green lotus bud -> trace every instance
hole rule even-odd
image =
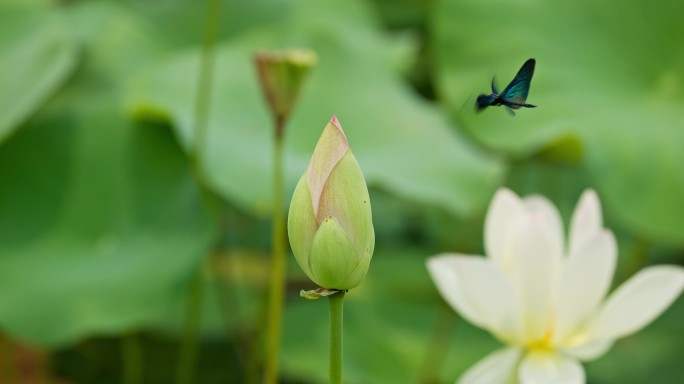
[[[342,290],[350,289],[359,285],[366,275],[374,249],[375,239],[368,191],[362,172],[356,159],[352,153],[344,133],[336,117],[334,115],[325,128],[317,144],[308,168],[296,186],[290,207],[288,219],[288,230],[291,247],[299,265],[309,278],[321,287]]]
[[[280,52],[257,52],[254,58],[263,92],[273,115],[278,119],[285,119],[290,113],[296,101],[302,85],[310,69],[315,65],[317,57],[314,52],[307,50],[288,50]]]

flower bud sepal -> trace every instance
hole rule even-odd
[[[303,290],[300,291],[300,297],[312,300],[315,300],[320,298],[325,297],[331,296],[340,292],[348,292],[348,290],[340,290],[324,288],[318,288],[316,289],[307,291]]]

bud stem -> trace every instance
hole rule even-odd
[[[329,298],[330,336],[330,351],[329,374],[329,380],[330,384],[342,384],[342,366],[343,344],[343,301],[346,291],[342,290],[328,297]]]

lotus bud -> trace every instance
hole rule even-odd
[[[295,104],[304,80],[317,60],[316,54],[308,50],[293,50],[277,52],[257,52],[254,58],[263,93],[274,117],[278,120],[283,120],[288,117]]]
[[[300,179],[295,189],[289,211],[288,222],[288,230],[291,247],[299,265],[310,279],[323,288],[341,290],[351,289],[359,285],[366,275],[374,249],[375,239],[368,190],[361,169],[349,146],[347,139],[337,119],[334,115],[326,126],[315,148],[307,170]]]

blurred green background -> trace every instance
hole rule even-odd
[[[201,281],[203,299],[196,383],[249,383],[258,372],[262,314],[269,260],[272,135],[269,116],[251,63],[256,49],[297,47],[314,49],[320,57],[285,133],[287,201],[327,120],[336,113],[369,182],[377,236],[376,251],[367,280],[347,296],[344,375],[348,383],[452,383],[466,368],[498,346],[491,336],[459,319],[439,297],[423,266],[426,256],[445,251],[482,254],[483,213],[496,188],[506,185],[520,194],[542,193],[558,205],[566,222],[582,190],[594,187],[603,201],[606,225],[617,233],[620,257],[615,284],[649,263],[684,263],[684,2],[677,0],[536,1],[480,0],[291,0],[222,1],[205,146],[198,177],[190,163],[202,39],[210,19],[206,1],[178,0],[75,1],[0,0],[0,383],[135,383],[173,383],[188,311],[188,296]],[[645,331],[620,341],[606,356],[587,365],[588,383],[684,383],[683,300],[679,300]],[[314,288],[290,258],[281,370],[283,383],[324,383],[327,379],[327,304],[298,298],[298,290]],[[538,59],[528,101],[540,107],[510,116],[499,107],[475,115],[472,105],[477,94],[487,92],[493,74],[503,88],[529,56]]]

